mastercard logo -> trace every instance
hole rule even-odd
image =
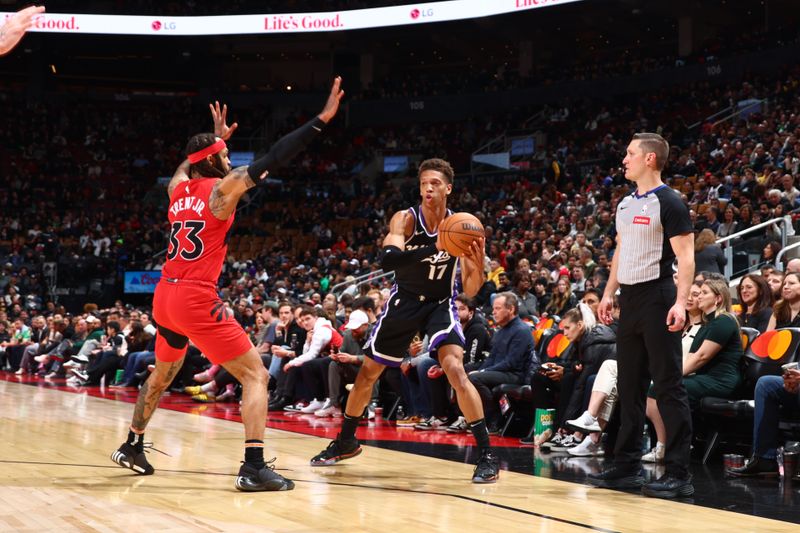
[[[784,357],[792,345],[792,332],[787,330],[772,330],[759,335],[753,342],[749,349],[753,354],[761,358],[777,361]]]
[[[565,350],[569,347],[570,343],[566,336],[561,333],[557,333],[550,341],[547,346],[546,353],[548,358],[553,359],[561,357]]]

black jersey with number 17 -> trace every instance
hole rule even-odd
[[[395,269],[395,283],[399,289],[418,295],[430,300],[439,300],[455,296],[461,289],[461,275],[458,262],[458,257],[451,256],[445,251],[436,251],[431,255],[415,262]],[[414,232],[405,242],[405,249],[410,250],[431,245],[436,243],[438,232],[429,233],[426,227],[424,217],[421,206],[408,208],[409,213],[414,217]],[[449,209],[446,216],[452,214]]]

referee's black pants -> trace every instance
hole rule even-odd
[[[622,468],[638,469],[641,465],[642,442],[645,413],[646,392],[652,379],[658,407],[667,431],[665,455],[666,472],[684,479],[688,474],[692,428],[687,394],[682,382],[682,353],[680,332],[668,332],[665,318],[676,299],[676,288],[671,278],[633,285],[622,285],[619,299],[620,317],[617,338],[618,386],[621,424],[615,448],[615,463]]]

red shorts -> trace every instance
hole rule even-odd
[[[253,344],[239,323],[233,318],[233,314],[218,297],[215,288],[210,284],[180,280],[173,282],[162,279],[156,287],[153,303],[153,317],[158,325],[186,337],[214,364],[220,364],[238,357],[253,348]],[[156,358],[168,362],[173,362],[182,356],[185,351],[163,350],[159,351],[157,343]]]

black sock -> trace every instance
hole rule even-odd
[[[129,430],[129,434],[127,439],[127,443],[133,445],[136,451],[140,453],[143,451],[144,433],[139,434],[135,433],[131,430]]]
[[[490,444],[489,435],[485,419],[481,419],[468,424],[474,436],[480,451],[482,452],[490,448]]]
[[[264,467],[265,464],[263,454],[263,440],[251,439],[245,441],[245,462],[259,469]]]
[[[341,428],[339,439],[343,441],[349,441],[356,440],[355,433],[359,423],[361,417],[351,417],[345,413],[343,418],[343,422]]]

